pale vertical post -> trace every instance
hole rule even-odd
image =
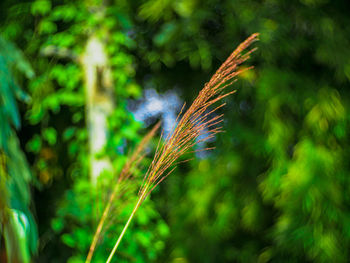
[[[99,176],[103,171],[112,172],[112,167],[111,160],[106,156],[100,155],[107,143],[108,135],[108,118],[112,113],[115,107],[113,97],[113,87],[111,77],[111,71],[108,62],[108,58],[103,41],[93,34],[88,40],[81,61],[84,71],[86,102],[86,117],[88,132],[90,163],[90,175],[92,184],[96,184]]]

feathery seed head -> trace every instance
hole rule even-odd
[[[138,167],[139,164],[143,159],[145,155],[144,152],[145,148],[148,144],[151,139],[152,139],[159,128],[160,126],[160,122],[158,122],[152,129],[152,130],[147,133],[142,139],[125,164],[120,174],[118,179],[118,183],[127,179],[130,177],[133,169],[133,167]]]
[[[222,132],[221,127],[216,125],[222,122],[223,115],[213,116],[211,114],[224,105],[224,103],[207,112],[210,106],[236,91],[226,91],[226,88],[232,84],[240,73],[251,68],[240,69],[239,65],[249,59],[250,55],[255,49],[253,49],[243,54],[242,53],[245,49],[258,39],[258,33],[252,35],[242,43],[238,47],[219,68],[210,80],[204,87],[187,111],[181,116],[185,106],[183,106],[177,119],[181,118],[174,128],[173,133],[168,135],[164,144],[161,144],[162,135],[159,141],[154,158],[145,176],[139,192],[139,198],[130,216],[116,242],[106,262],[109,263],[113,257],[134,215],[139,207],[145,199],[159,183],[163,181],[176,167],[178,159],[192,147],[201,141],[205,141],[215,136],[216,133]]]
[[[238,67],[245,61],[250,58],[250,54],[256,50],[256,47],[243,54],[241,53],[250,46],[254,42],[258,40],[259,33],[254,33],[235,49],[227,59],[219,68],[209,81],[199,93],[197,97],[187,111],[180,118],[185,106],[184,104],[177,119],[181,118],[178,122],[174,128],[173,133],[169,134],[165,140],[165,144],[161,144],[161,138],[158,144],[155,156],[146,174],[138,195],[144,200],[151,191],[175,169],[176,161],[191,148],[200,142],[213,138],[217,133],[222,132],[222,127],[217,125],[223,121],[223,115],[218,115],[213,117],[212,113],[225,105],[224,103],[207,112],[207,111],[213,104],[234,93],[236,91],[227,91],[227,87],[236,81],[236,77],[243,72],[252,68],[252,67],[241,69]],[[199,140],[199,136],[203,137]]]

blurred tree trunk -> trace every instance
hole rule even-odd
[[[113,88],[110,68],[108,62],[108,57],[103,39],[92,32],[87,41],[84,53],[81,60],[84,72],[86,101],[86,115],[89,140],[89,149],[90,175],[92,184],[96,184],[98,178],[102,172],[112,172],[112,167],[111,160],[103,152],[107,143],[108,131],[108,117],[112,114],[115,107],[113,97]],[[91,10],[95,10],[93,16],[95,16],[97,20],[102,21],[104,16],[105,10],[104,2],[98,6],[92,8],[91,1],[87,0],[86,4],[91,7]],[[99,34],[103,35],[107,34]]]

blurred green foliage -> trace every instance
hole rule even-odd
[[[261,40],[251,62],[255,67],[234,84],[238,91],[227,103],[224,126],[226,133],[220,134],[215,142],[216,150],[181,166],[168,178],[139,211],[120,248],[119,261],[132,262],[347,262],[349,255],[350,230],[349,147],[348,131],[349,127],[350,35],[349,1],[311,0],[290,1],[180,0],[110,1],[106,4],[92,0],[66,1],[41,0],[25,1],[5,0],[0,4],[1,30],[3,37],[18,45],[30,62],[35,74],[17,52],[3,51],[0,58],[1,100],[8,101],[6,110],[1,110],[1,148],[9,141],[3,136],[19,125],[19,116],[25,119],[19,135],[40,189],[34,191],[35,207],[40,240],[37,262],[80,262],[85,256],[112,179],[105,175],[97,189],[91,186],[88,177],[88,155],[83,74],[79,59],[89,35],[96,33],[105,41],[114,80],[116,108],[109,120],[109,142],[102,155],[109,155],[117,172],[121,170],[129,152],[140,139],[141,127],[127,110],[127,100],[140,97],[143,86],[152,85],[161,93],[175,86],[186,102],[191,102],[202,86],[238,43],[253,32],[260,32]],[[96,252],[95,262],[104,261],[135,200],[132,195],[117,199],[115,206],[115,216]],[[16,69],[29,77],[21,86],[31,98],[27,105],[21,104],[19,113],[16,106],[14,93],[24,100],[23,93],[13,82],[16,78],[6,64],[15,61]],[[11,159],[25,164],[23,155],[16,151]],[[95,15],[102,9],[106,10],[104,16]],[[150,160],[144,160],[145,168]],[[142,177],[142,168],[137,174]]]
[[[1,122],[0,127],[0,235],[0,239],[3,238],[7,256],[10,262],[30,262],[30,253],[36,253],[38,237],[36,225],[31,212],[29,208],[31,199],[29,185],[32,181],[32,176],[25,157],[20,147],[15,131],[15,129],[19,129],[21,122],[16,100],[29,101],[29,96],[19,87],[19,73],[23,74],[28,78],[32,78],[34,74],[32,69],[20,50],[11,43],[0,36],[0,118]]]

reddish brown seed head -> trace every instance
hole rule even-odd
[[[219,115],[215,116],[212,114],[224,105],[224,103],[216,107],[212,110],[209,110],[212,105],[235,92],[227,89],[232,83],[236,81],[236,77],[243,72],[252,68],[252,67],[241,69],[238,67],[245,61],[250,58],[250,54],[257,49],[253,49],[243,54],[244,51],[254,42],[258,40],[259,33],[253,34],[237,47],[220,67],[204,87],[188,109],[180,119],[184,106],[181,111],[178,118],[179,120],[172,133],[166,139],[164,144],[159,143],[153,160],[145,176],[144,181],[139,193],[144,199],[153,189],[173,171],[179,158],[195,145],[206,140],[213,138],[217,133],[222,132],[222,127],[218,126],[223,120],[223,115]]]

